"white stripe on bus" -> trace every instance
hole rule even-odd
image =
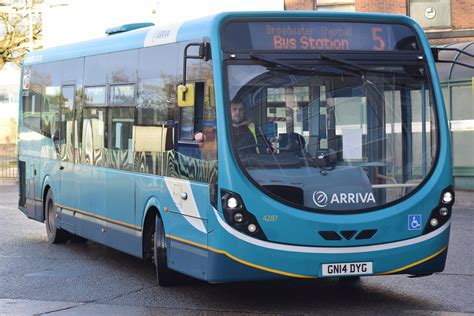
[[[383,244],[367,246],[341,247],[321,247],[299,246],[281,244],[260,240],[246,235],[236,230],[227,224],[219,215],[216,209],[213,208],[216,217],[220,225],[230,234],[239,239],[255,246],[275,250],[289,252],[323,254],[342,254],[361,253],[387,250],[405,247],[423,242],[438,236],[449,228],[451,221],[451,219],[441,227],[434,231],[425,235],[405,240]]]
[[[195,228],[203,233],[207,233],[207,231],[202,220],[195,201],[190,183],[189,181],[172,179],[173,178],[164,177],[164,181],[176,207],[186,220]],[[182,192],[187,194],[187,199],[182,201],[181,197]],[[180,192],[175,192],[175,185],[181,186]],[[187,204],[184,209],[183,204]]]

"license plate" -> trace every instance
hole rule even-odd
[[[322,276],[337,276],[358,275],[368,275],[373,274],[373,262],[353,262],[351,263],[336,263],[322,264]]]

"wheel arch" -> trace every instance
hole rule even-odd
[[[51,184],[51,180],[49,175],[46,175],[44,178],[42,185],[42,209],[42,213],[41,211],[42,218],[40,218],[40,221],[44,222],[45,220],[45,208],[46,198],[49,191],[50,189],[53,193],[53,197],[54,196],[54,192],[53,187]]]
[[[161,204],[156,197],[151,197],[146,204],[144,214],[142,221],[142,225],[143,229],[142,234],[142,258],[145,260],[151,259],[150,256],[151,255],[150,248],[150,234],[152,230],[154,233],[154,227],[156,215],[163,219],[162,212]]]

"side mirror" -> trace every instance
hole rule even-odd
[[[195,98],[195,92],[194,85],[192,84],[188,84],[184,85],[180,84],[177,89],[178,93],[178,102],[177,102],[179,107],[185,107],[194,106]]]
[[[199,46],[199,57],[204,60],[207,61],[211,59],[211,53],[210,44],[208,43],[201,43]]]

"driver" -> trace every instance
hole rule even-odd
[[[265,139],[260,130],[256,128],[255,124],[245,117],[245,108],[242,99],[234,99],[231,103],[231,115],[233,130],[233,136],[237,150],[241,153],[264,153],[268,151],[267,148],[269,148],[266,144]]]

